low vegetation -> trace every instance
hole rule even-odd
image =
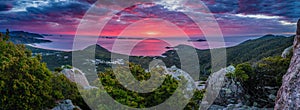
[[[274,107],[274,103],[275,97],[282,83],[282,78],[283,76],[287,71],[289,67],[291,56],[286,57],[288,58],[283,58],[279,56],[274,56],[276,57],[270,57],[264,58],[261,60],[252,64],[248,63],[244,63],[238,64],[237,63],[235,72],[231,73],[228,73],[226,76],[236,81],[236,82],[240,82],[245,92],[244,94],[249,96],[251,96],[245,99],[249,101],[248,105],[254,105],[252,104],[257,103],[259,104],[255,106],[264,107]],[[274,97],[269,97],[272,96]]]
[[[51,108],[55,106],[57,101],[65,99],[69,99],[74,100],[74,104],[84,107],[86,106],[78,91],[75,83],[70,82],[67,78],[62,75],[57,73],[53,73],[47,68],[45,63],[40,62],[42,59],[40,55],[32,57],[30,51],[26,49],[24,45],[16,45],[8,41],[9,37],[9,32],[0,35],[0,94],[0,109],[42,109]]]

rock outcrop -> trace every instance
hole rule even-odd
[[[247,106],[240,103],[238,104],[230,104],[226,106],[214,105],[213,105],[207,110],[271,110],[273,109],[263,108],[259,108],[252,106]]]
[[[228,78],[225,78],[225,80],[224,84],[221,89],[219,93],[219,95],[214,102],[214,104],[225,106],[229,105],[230,104],[237,104],[241,103],[245,104],[245,93],[243,88],[241,84],[240,83]]]
[[[85,89],[88,89],[95,88],[97,87],[90,86],[90,85],[85,75],[82,71],[78,69],[73,67],[72,69],[64,69],[60,72],[63,74],[71,81],[76,83]]]
[[[275,110],[299,110],[300,108],[300,20],[298,20],[297,27],[297,32],[294,40],[293,49],[293,56],[291,60],[290,66],[286,74],[283,76],[282,85],[277,94],[276,104],[275,106]]]
[[[287,56],[289,56],[291,52],[291,51],[293,48],[293,46],[289,46],[291,47],[286,48],[282,53],[281,57],[283,58],[287,58]]]
[[[53,110],[81,110],[78,106],[74,106],[71,100],[67,99],[68,100],[64,100],[60,102],[57,106],[52,109]]]
[[[219,93],[217,97],[214,101],[213,105],[226,106],[232,104],[239,104],[246,103],[243,101],[245,101],[244,97],[245,95],[244,90],[240,82],[235,81],[232,79],[225,77],[224,76],[224,81]],[[235,67],[234,66],[230,66],[225,69],[226,73],[231,73],[235,71]],[[216,81],[218,81],[217,79]]]

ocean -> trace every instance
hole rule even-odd
[[[211,47],[213,47],[218,44],[223,43],[227,47],[235,46],[241,43],[250,39],[256,39],[260,37],[256,36],[240,36],[238,37],[222,37],[224,38],[224,42],[216,41],[210,41],[210,45],[209,46],[208,41],[203,40],[204,38],[198,38],[202,40],[203,41],[189,41],[190,39],[177,37],[171,38],[147,38],[149,39],[121,37],[120,38],[112,37],[98,37],[97,44],[98,44],[103,47],[112,52],[113,52],[130,55],[133,56],[159,56],[170,49],[165,47],[172,47],[170,48],[180,45],[189,45],[194,47],[198,49],[208,49]],[[66,51],[70,51],[79,50],[84,48],[86,47],[78,48],[73,48],[74,36],[75,35],[51,35],[47,36],[43,36],[45,37],[43,39],[53,41],[50,43],[40,43],[30,44],[31,46],[39,48],[54,50]],[[95,36],[84,36],[84,40],[81,42],[92,40],[96,39],[95,38]],[[199,40],[197,39],[193,38],[191,39],[193,40]],[[219,48],[221,47],[216,47]]]

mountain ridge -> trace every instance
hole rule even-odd
[[[227,47],[227,54],[228,64],[236,64],[246,62],[246,61],[253,62],[257,61],[265,57],[274,56],[280,56],[282,52],[288,47],[292,45],[293,40],[292,36],[288,37],[275,35],[267,35],[257,39],[248,40],[238,45],[231,47]],[[72,65],[72,52],[55,51],[51,50],[45,51],[44,49],[40,49],[31,47],[27,47],[31,50],[37,54],[45,52],[49,55],[43,55],[43,62],[46,62],[48,66],[51,70],[62,65]],[[167,67],[175,66],[180,68],[180,63],[178,55],[176,54],[176,50],[170,50],[159,56],[150,57],[136,56],[130,56],[129,58],[130,62],[141,64],[144,68],[148,68],[148,64],[154,59],[159,59],[165,62]],[[197,54],[201,65],[200,66],[201,74],[205,74],[209,75],[210,63],[210,50],[208,49],[204,50],[196,49]],[[85,51],[89,51],[89,53],[96,53],[96,59],[99,59],[103,61],[110,61],[112,52],[111,52],[100,45],[96,45],[96,51],[90,49],[95,49],[94,44],[82,50],[74,51],[76,52]],[[186,45],[180,45],[176,47],[195,48],[194,47]],[[104,70],[104,67],[111,67],[108,65],[98,66]]]
[[[22,31],[13,31],[9,34],[10,36],[9,41],[10,41],[16,44],[27,44],[42,43],[49,43],[53,41],[42,39],[44,38],[43,36],[39,34],[33,33]],[[4,33],[4,32],[0,32],[1,33],[5,34]]]

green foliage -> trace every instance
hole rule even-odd
[[[0,41],[8,41],[10,37],[9,34],[9,30],[7,29],[5,34],[1,33],[0,34]]]
[[[243,64],[238,64],[236,67],[236,69],[234,73],[234,77],[239,81],[246,81],[250,78],[248,77],[254,75],[254,73],[253,68],[252,68],[250,63],[241,63]]]
[[[60,72],[64,69],[60,67],[56,68],[53,70],[56,72]]]
[[[99,74],[100,78],[101,81],[108,94],[109,94],[118,102],[131,107],[141,108],[150,107],[154,106],[163,102],[168,98],[171,96],[178,86],[178,81],[168,75],[164,76],[161,76],[166,78],[162,85],[151,93],[145,93],[145,94],[132,91],[129,90],[122,86],[116,78],[112,70],[107,70],[106,72],[102,73]],[[130,64],[130,70],[132,71],[132,75],[138,80],[145,80],[149,78],[151,74],[146,72],[145,71],[141,66],[132,64]],[[123,68],[119,68],[120,71]]]
[[[269,95],[271,94],[275,96],[276,96],[276,92],[272,92],[272,90],[274,91],[278,91],[282,83],[282,79],[283,75],[287,72],[289,65],[291,57],[290,55],[288,58],[282,58],[279,56],[275,56],[277,57],[268,57],[263,59],[255,64],[254,63],[254,67],[255,75],[251,76],[249,81],[248,81],[244,83],[244,87],[250,96],[252,96],[251,99],[252,100],[268,107],[274,107],[274,101],[269,99]],[[269,100],[270,101],[265,102],[264,100]],[[265,99],[263,100],[260,99]]]
[[[1,91],[0,100],[1,100],[0,109],[43,109],[52,105],[53,107],[54,103],[52,96],[51,73],[46,67],[45,63],[40,63],[40,59],[37,57],[31,57],[30,52],[25,49],[25,46],[21,45],[15,45],[11,42],[7,42],[9,37],[8,34],[8,30],[6,34],[2,41],[0,41],[0,76],[1,86],[0,93]]]
[[[76,104],[84,108],[88,108],[81,97],[77,89],[76,84],[71,82],[64,76],[60,74],[56,73],[52,73],[48,69],[45,64],[40,62],[42,59],[40,55],[33,57],[31,56],[31,52],[26,49],[24,45],[16,45],[8,41],[9,35],[8,37],[9,31],[7,31],[6,35],[1,34],[0,41],[0,94],[0,109],[13,109],[17,110],[22,109],[45,109],[54,107],[56,101],[64,99],[71,99]]]
[[[236,46],[227,48],[227,60],[228,64],[237,64],[245,62],[248,62],[253,63],[258,61],[266,57],[269,57],[280,56],[281,54],[284,50],[292,45],[293,45],[293,36],[289,37],[272,35],[266,35],[262,37],[257,39],[251,40],[249,40]]]
[[[227,56],[226,54],[227,60],[227,64],[238,64],[246,62],[254,63],[266,57],[272,57],[281,55],[281,54],[286,48],[291,46],[293,43],[293,36],[289,37],[281,36],[269,35],[267,35],[260,38],[246,41],[236,46],[226,48]],[[211,57],[210,50],[198,50],[199,49],[195,50],[197,51],[199,62],[201,66],[200,69],[200,76],[208,77],[211,72],[210,70],[211,68]],[[175,65],[180,68],[181,64],[180,63],[180,59],[175,50],[170,50],[163,54],[163,55],[168,56],[165,58],[161,58],[165,63],[167,67],[171,67],[171,66]],[[179,45],[181,46],[176,46],[180,49],[189,48],[189,46]],[[146,63],[138,63],[141,64],[148,64]],[[183,70],[188,72],[190,70]]]
[[[6,33],[3,39],[4,41],[8,41],[10,37],[9,36],[9,31],[10,30],[6,29]]]
[[[0,33],[0,41],[8,41],[9,39],[9,30],[7,28],[5,35],[2,33]]]
[[[110,69],[108,69],[104,72],[99,73],[99,78],[106,91],[113,99],[122,104],[132,107],[139,108],[143,108],[152,107],[162,103],[172,96],[175,91],[178,87],[179,85],[178,80],[174,79],[172,76],[168,75],[159,74],[160,76],[158,77],[164,77],[165,79],[161,86],[149,93],[138,93],[127,89],[122,85],[119,82],[116,78],[115,73]],[[149,72],[145,72],[145,70],[139,65],[137,65],[130,63],[129,66],[133,76],[139,81],[143,80],[147,80],[149,79],[151,75]],[[198,103],[203,97],[204,91],[196,91],[195,95],[194,96],[186,107],[186,109],[195,108],[199,107]],[[97,94],[97,96],[101,98],[101,93],[103,96],[103,91],[95,90],[90,90],[94,93],[92,94]],[[99,98],[95,97],[96,98],[89,98],[88,102],[92,102],[96,101],[99,102]],[[94,109],[102,109],[100,108],[112,109],[104,105],[101,105]],[[124,73],[123,68],[124,67],[120,67],[115,71],[122,73]],[[180,106],[173,103],[171,103],[168,104],[171,110],[173,106]],[[163,72],[161,68],[156,70],[151,71],[154,72],[159,72],[159,73]],[[86,93],[88,92],[84,92],[85,95],[90,95]],[[107,102],[103,102],[101,103],[105,103]]]
[[[140,66],[142,65],[135,65],[132,63],[130,63],[129,66],[129,68],[133,76],[139,81],[148,80],[151,76],[152,75],[148,72],[144,72],[146,71]]]
[[[245,94],[247,94],[252,97],[246,100],[249,100],[249,102],[253,103],[255,102],[265,106],[266,107],[273,107],[274,105],[273,101],[268,97],[271,94],[275,96],[276,96],[276,92],[271,92],[273,91],[277,91],[281,85],[282,83],[282,78],[283,76],[287,71],[290,62],[291,56],[287,58],[283,58],[279,56],[274,56],[276,57],[270,57],[264,58],[261,60],[257,62],[252,65],[249,63],[245,63],[239,64],[236,66],[236,70],[232,73],[228,73],[226,76],[235,80],[241,83],[245,91]],[[259,106],[262,107],[264,106]]]
[[[62,67],[65,69],[70,69],[74,68],[70,65],[66,65]]]
[[[78,106],[83,109],[89,109],[88,105],[86,104],[85,103],[78,90],[77,87],[76,83],[71,82],[70,80],[66,78],[63,74],[56,72],[54,73],[53,74],[53,78],[51,79],[52,89],[53,90],[52,97],[55,100],[61,100],[68,99],[72,100],[73,104]]]
[[[290,58],[282,58],[279,56],[275,57],[269,57],[265,58],[259,62],[257,63],[256,68],[255,70],[258,75],[258,77],[261,77],[262,79],[260,83],[263,83],[263,85],[270,86],[277,86],[277,87],[281,85],[282,83],[282,76],[286,73],[290,63],[291,56],[288,57]]]
[[[199,104],[202,99],[203,99],[205,92],[205,90],[196,90],[193,97],[188,104],[184,109],[185,110],[195,110],[199,109]]]

